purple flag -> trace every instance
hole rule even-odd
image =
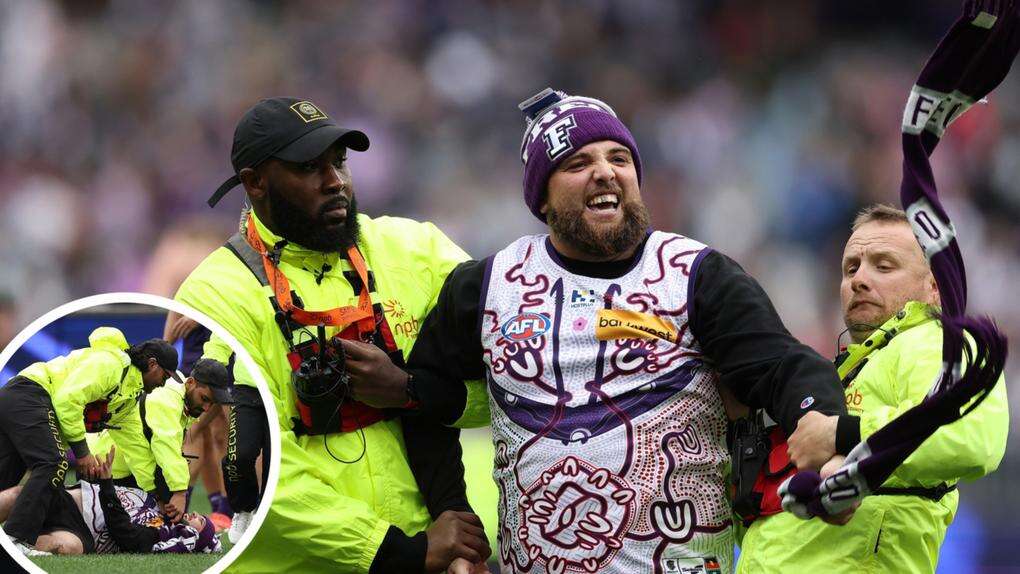
[[[943,368],[924,401],[882,427],[852,450],[841,469],[823,481],[817,473],[803,471],[785,482],[779,489],[784,508],[803,518],[839,513],[880,487],[896,468],[938,428],[961,418],[976,407],[994,387],[1004,368],[1007,354],[1007,340],[989,317],[966,317],[967,292],[966,272],[953,225],[938,196],[929,158],[948,126],[1004,80],[1020,48],[1020,10],[1013,0],[966,0],[962,14],[936,48],[911,91],[903,114],[902,133],[904,159],[900,198],[912,229],[930,264],[941,298],[941,321],[943,332]]]

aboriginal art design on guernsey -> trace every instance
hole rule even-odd
[[[621,278],[603,280],[572,275],[560,265],[545,236],[524,237],[494,256],[487,271],[480,332],[487,369],[495,449],[494,476],[500,488],[499,560],[504,573],[665,572],[664,565],[718,557],[724,572],[730,568],[733,543],[726,494],[725,417],[713,373],[706,365],[687,324],[687,283],[705,246],[682,236],[653,232],[638,263]],[[596,337],[599,316],[622,317],[639,328],[602,330]],[[649,336],[639,327],[654,324],[671,336]],[[579,292],[596,299],[594,304],[577,305]]]
[[[96,554],[118,552],[119,549],[106,526],[99,496],[99,486],[82,480],[81,486],[83,517],[94,539]],[[162,526],[162,519],[154,498],[144,491],[136,488],[116,487],[116,494],[121,504],[134,524],[145,524],[151,526]]]

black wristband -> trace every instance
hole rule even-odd
[[[846,455],[861,441],[860,428],[860,417],[851,415],[838,415],[835,437],[835,449],[838,454]]]
[[[423,572],[425,568],[425,562],[428,546],[427,536],[425,532],[421,532],[413,536],[408,536],[398,527],[391,525],[388,530],[382,543],[377,551],[368,574],[402,574],[412,572]]]
[[[71,442],[70,445],[72,451],[77,459],[83,458],[89,455],[90,451],[86,440]]]

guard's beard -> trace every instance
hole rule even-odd
[[[340,226],[331,229],[325,221],[325,213],[338,205],[345,203],[342,197],[322,205],[316,218],[310,218],[296,205],[290,201],[276,188],[269,186],[267,190],[270,213],[278,234],[287,240],[313,250],[324,252],[340,252],[357,243],[359,232],[356,199],[352,196],[346,208],[347,213],[344,223]]]
[[[647,208],[640,200],[622,202],[623,218],[620,223],[612,227],[601,226],[595,227],[590,225],[584,217],[585,206],[554,209],[550,204],[546,214],[547,223],[554,234],[565,242],[589,256],[600,259],[613,260],[625,254],[639,244],[645,236],[648,229],[650,220]]]
[[[185,394],[185,409],[188,415],[193,418],[197,418],[201,416],[204,412],[201,406],[194,403],[191,398],[189,394]]]

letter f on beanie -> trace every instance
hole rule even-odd
[[[605,140],[615,141],[629,148],[632,154],[639,184],[642,176],[640,159],[634,138],[609,105],[596,99],[570,95],[547,88],[518,105],[525,116],[527,124],[521,147],[521,159],[525,166],[523,187],[525,203],[536,217],[544,223],[546,218],[541,209],[550,175],[562,161],[589,143]]]

